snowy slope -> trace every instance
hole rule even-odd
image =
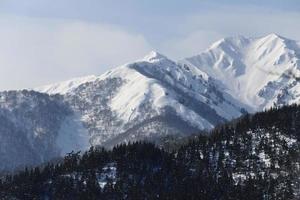
[[[151,52],[149,55],[135,63],[129,64],[113,71],[109,76],[123,78],[125,83],[121,87],[120,92],[116,94],[110,103],[110,107],[117,112],[119,117],[126,121],[136,117],[139,113],[139,106],[148,102],[150,102],[154,110],[158,113],[164,107],[169,106],[175,109],[176,113],[181,116],[184,120],[193,124],[202,129],[207,128],[211,128],[215,123],[196,113],[195,109],[190,108],[190,103],[184,103],[184,99],[193,98],[198,102],[202,102],[215,110],[217,115],[221,116],[226,119],[234,118],[240,114],[240,108],[226,102],[227,101],[221,102],[220,98],[231,98],[218,96],[221,92],[216,89],[216,91],[207,91],[215,84],[209,80],[206,74],[196,69],[186,68],[183,66],[178,65],[164,56],[156,52]],[[217,105],[208,103],[212,101],[215,100]],[[226,99],[229,103],[234,99]]]
[[[144,58],[133,63],[119,67],[98,77],[96,81],[85,84],[79,87],[71,93],[66,95],[69,102],[74,102],[73,98],[83,97],[75,100],[85,107],[77,108],[74,109],[81,112],[83,121],[90,131],[93,145],[98,144],[104,144],[113,145],[120,142],[150,138],[156,138],[163,135],[172,134],[187,134],[196,132],[202,129],[209,129],[217,124],[241,115],[241,109],[243,106],[228,95],[223,93],[217,89],[212,81],[202,72],[195,68],[189,68],[179,65],[162,55],[152,52]],[[96,113],[94,109],[95,105],[99,105]],[[90,105],[86,106],[89,102],[94,102]]]
[[[211,77],[219,81],[219,87],[224,89],[230,94],[235,97],[241,102],[251,106],[255,112],[275,105],[281,105],[294,103],[299,101],[300,91],[300,86],[297,78],[300,74],[299,68],[300,66],[300,48],[298,42],[273,34],[271,34],[264,37],[256,38],[235,37],[223,39],[215,43],[208,49],[204,52],[192,57],[183,60],[179,62],[195,67],[205,72]]]
[[[77,79],[61,83],[39,88],[37,90],[50,93],[59,93],[63,95],[65,100],[72,108],[74,112],[81,116],[81,120],[90,135],[90,143],[93,145],[102,145],[111,146],[117,143],[127,141],[138,140],[147,138],[152,140],[161,136],[172,134],[189,134],[205,129],[211,129],[216,125],[241,115],[244,109],[248,110],[250,108],[236,100],[228,94],[218,89],[215,82],[205,73],[193,66],[179,65],[166,57],[156,52],[151,52],[143,58],[135,62],[118,67],[102,75],[96,77]]]

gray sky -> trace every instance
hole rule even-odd
[[[100,74],[111,68],[137,59],[144,56],[151,50],[156,50],[175,60],[201,52],[213,42],[225,36],[243,35],[252,37],[265,35],[273,32],[295,40],[300,40],[300,0],[250,0],[246,1],[234,0],[188,0],[184,1],[174,0],[27,0],[0,0],[0,90],[27,88],[64,80],[75,77],[93,74]]]

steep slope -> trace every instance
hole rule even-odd
[[[227,94],[217,89],[214,82],[204,73],[195,68],[189,68],[179,65],[160,54],[155,52],[152,52],[144,58],[133,63],[119,67],[100,76],[75,87],[65,90],[64,99],[72,108],[74,112],[80,115],[85,128],[87,129],[90,135],[90,144],[95,145],[113,146],[118,143],[126,141],[134,141],[144,139],[154,140],[162,136],[172,134],[184,135],[193,133],[203,129],[210,129],[216,125],[241,115],[244,106]],[[49,87],[44,92],[51,91],[52,94],[58,86],[54,84],[53,88]]]
[[[193,66],[205,72],[211,77],[219,81],[219,86],[238,99],[242,102],[252,107],[254,111],[262,110],[270,107],[274,105],[284,105],[294,103],[299,101],[300,93],[300,87],[298,79],[300,75],[300,47],[298,42],[273,34],[264,37],[256,38],[235,37],[223,39],[215,43],[206,51],[198,55],[179,61],[189,66]]]

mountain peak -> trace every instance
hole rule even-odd
[[[155,51],[152,51],[146,55],[142,60],[142,61],[151,62],[151,63],[156,62],[163,60],[170,60],[167,57]]]
[[[250,106],[255,110],[259,110],[268,108],[276,104],[281,104],[295,102],[299,100],[294,94],[300,92],[298,82],[294,82],[293,75],[289,73],[296,74],[300,73],[299,69],[300,47],[296,41],[286,38],[274,33],[267,35],[253,38],[235,37],[224,38],[213,44],[207,51],[192,57],[186,58],[184,61],[208,74],[208,76],[220,82],[220,87],[226,87],[229,94],[239,99],[240,102]],[[287,93],[284,88],[289,88]]]
[[[273,42],[274,41],[283,42],[289,40],[289,39],[275,33],[271,33],[269,34],[261,37],[255,38],[248,38],[240,35],[231,37],[226,37],[219,40],[212,44],[209,49],[219,48],[226,47],[229,45],[231,45],[239,47],[243,47],[247,45],[250,42],[257,39],[265,41]]]
[[[244,46],[249,43],[249,38],[243,37],[245,36],[237,35],[239,36],[230,37],[226,37],[219,40],[212,44],[208,49],[211,50],[209,49],[221,48],[225,48],[229,46]]]
[[[271,33],[263,37],[263,38],[275,40],[273,39],[285,39],[285,38],[275,33]]]

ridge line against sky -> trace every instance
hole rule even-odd
[[[300,0],[269,0],[261,1],[255,0],[244,2],[233,0],[219,0],[211,1],[205,0],[175,1],[167,0],[163,1],[129,0],[122,1],[112,0],[28,0],[24,1],[12,0],[0,0],[0,90],[28,88],[68,79],[75,77],[93,74],[100,74],[113,67],[141,58],[151,50],[161,52],[172,59],[176,60],[197,54],[205,49],[213,42],[221,38],[230,36],[243,35],[247,37],[253,37],[265,35],[273,32],[291,39],[300,40],[300,25],[298,21],[300,17]]]

